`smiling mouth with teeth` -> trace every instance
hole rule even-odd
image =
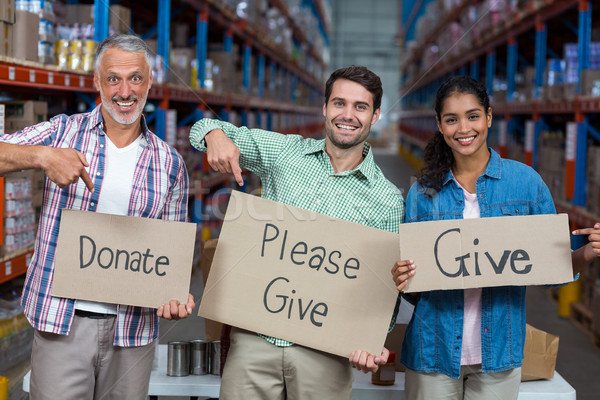
[[[350,130],[354,130],[358,129],[357,127],[353,126],[340,124],[336,124],[336,128],[337,127],[341,129]]]
[[[130,106],[134,104],[134,101],[132,100],[128,102],[124,102],[116,101],[116,102],[119,106],[126,107]]]
[[[472,140],[476,137],[474,136],[469,136],[471,137],[458,138],[457,140],[460,142],[467,142]]]

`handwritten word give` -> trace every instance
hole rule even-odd
[[[517,249],[513,250],[504,250],[499,259],[493,257],[488,251],[484,252],[489,264],[496,275],[502,274],[510,257],[510,269],[516,274],[528,274],[531,270],[533,265],[529,262],[524,265],[518,265],[517,262],[526,262],[530,260],[529,254],[524,249]],[[448,272],[452,269],[456,268],[456,265],[441,265],[439,254],[440,243],[451,233],[455,233],[460,234],[460,228],[455,228],[444,231],[436,240],[434,247],[434,252],[436,264],[443,275],[450,277],[471,276],[467,269],[466,260],[471,258],[471,253],[467,253],[454,259],[458,264],[458,268],[456,272]],[[479,252],[473,251],[473,257],[474,261],[475,275],[482,275],[479,260]],[[475,238],[473,242],[475,246],[479,245],[479,239]]]

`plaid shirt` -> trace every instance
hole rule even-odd
[[[195,123],[191,130],[190,141],[193,146],[202,151],[206,151],[204,136],[214,129],[222,129],[225,133],[241,150],[240,165],[255,173],[261,178],[262,186],[261,197],[337,218],[392,232],[398,233],[399,225],[404,219],[404,200],[400,191],[385,178],[373,159],[373,155],[369,144],[365,144],[362,163],[353,170],[335,173],[325,149],[325,140],[306,139],[298,135],[284,135],[257,129],[239,128],[229,123],[216,120],[204,119]],[[289,346],[293,344],[284,340],[261,335],[271,343],[281,346]],[[392,319],[391,328],[395,323],[395,312]]]
[[[84,154],[89,164],[88,172],[94,183],[94,192],[90,193],[81,179],[76,183],[61,189],[46,177],[44,185],[43,202],[34,252],[27,274],[21,302],[26,316],[33,327],[37,330],[65,335],[69,333],[74,314],[74,299],[51,297],[54,260],[62,208],[90,211],[96,211],[103,178],[106,153],[106,140],[100,107],[98,105],[92,112],[70,116],[59,115],[46,122],[24,129],[17,133],[0,136],[0,141],[26,145],[41,145],[59,148],[73,148]],[[142,116],[142,138],[139,149],[128,215],[168,220],[185,221],[187,216],[188,176],[182,157],[170,146],[149,131]],[[155,309],[118,305],[117,323],[114,345],[127,347],[147,345],[158,337],[158,319]]]

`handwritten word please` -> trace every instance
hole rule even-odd
[[[289,259],[294,265],[303,265],[307,264],[309,268],[318,271],[322,268],[328,273],[333,275],[338,273],[341,269],[340,266],[343,265],[343,275],[348,279],[356,279],[360,264],[357,258],[351,257],[342,262],[343,255],[339,250],[328,251],[322,246],[314,246],[309,249],[309,245],[302,240],[288,246],[287,242],[288,230],[285,230],[282,237],[280,239],[280,230],[276,225],[266,222],[264,230],[262,241],[261,257],[265,257],[265,250],[269,247],[275,247],[279,252],[279,260]]]

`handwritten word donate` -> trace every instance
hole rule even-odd
[[[93,238],[81,234],[79,242],[79,257],[81,269],[87,268],[93,264],[105,270],[112,269],[118,269],[120,268],[134,272],[142,272],[146,274],[150,274],[154,271],[159,276],[165,276],[166,272],[158,270],[160,267],[169,265],[169,258],[165,256],[161,256],[157,257],[152,266],[152,260],[147,261],[155,257],[148,247],[144,253],[136,250],[132,251],[120,249],[112,249],[109,247],[102,247],[97,252],[97,245]]]

